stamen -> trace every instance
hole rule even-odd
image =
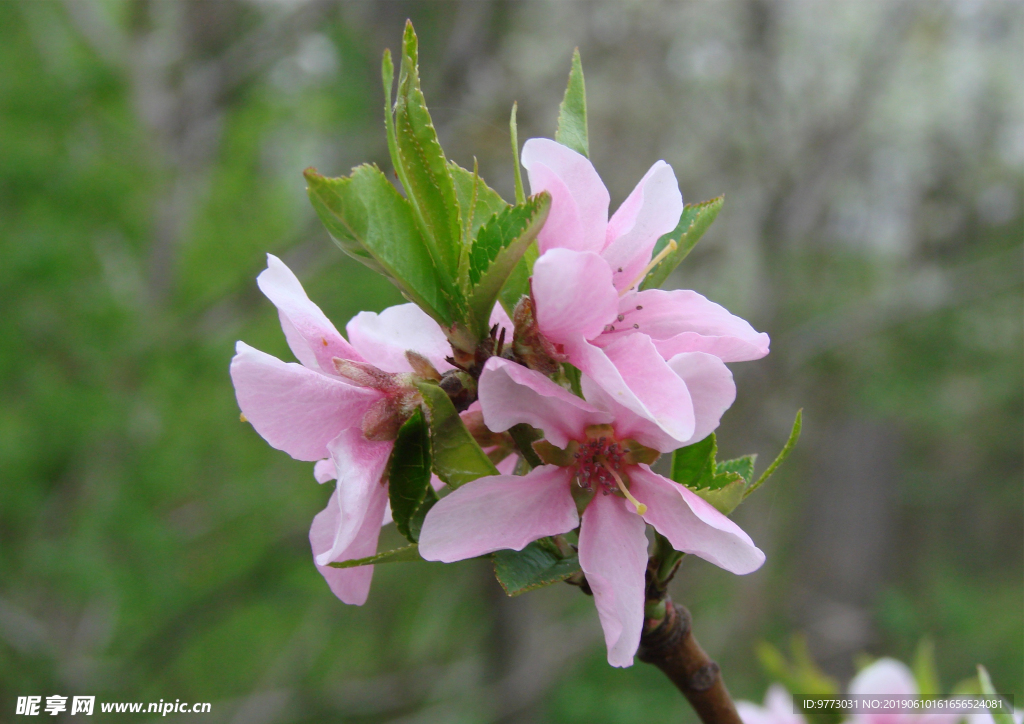
[[[240,421],[244,423],[248,422],[248,420],[244,413],[241,413],[239,417]]]
[[[614,478],[619,489],[624,495],[635,507],[638,514],[643,515],[647,510],[647,506],[639,502],[628,490],[619,474],[607,464],[602,465]]]
[[[677,249],[679,244],[674,240],[670,240],[658,255],[653,258],[650,262],[631,283],[631,284],[620,292],[619,297],[623,296],[638,285],[654,267],[661,263],[666,257]]]

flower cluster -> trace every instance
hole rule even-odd
[[[390,558],[376,554],[380,528],[393,517],[423,559],[450,562],[545,543],[578,583],[593,593],[612,666],[630,666],[644,627],[648,566],[648,525],[678,553],[692,554],[739,575],[761,566],[765,556],[738,526],[696,490],[651,469],[657,458],[708,439],[737,394],[727,363],[760,358],[768,353],[769,337],[694,291],[645,288],[655,270],[678,262],[677,248],[692,224],[670,165],[659,160],[610,218],[608,191],[584,153],[551,139],[530,139],[521,152],[532,195],[508,206],[477,177],[447,162],[417,166],[392,151],[408,199],[397,195],[378,170],[361,166],[349,178],[329,180],[307,171],[313,203],[341,248],[394,281],[412,303],[354,317],[342,337],[279,258],[271,256],[257,284],[279,311],[281,327],[298,364],[286,363],[239,342],[230,368],[243,418],[272,445],[299,460],[314,461],[317,482],[338,481],[326,508],[314,518],[309,535],[316,566],[340,600],[357,605],[366,601],[374,564]],[[424,113],[415,64],[415,37],[407,32],[398,99],[386,119],[393,149],[405,142],[392,123],[417,124],[416,107]],[[716,473],[712,450],[710,488],[750,484],[734,471]],[[526,269],[516,294],[515,270]]]

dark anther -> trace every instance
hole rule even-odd
[[[622,314],[618,314],[616,318],[618,320],[617,321],[621,322],[624,321],[624,315]]]
[[[635,323],[633,325],[634,330],[635,329],[639,329],[639,324]]]
[[[636,308],[638,311],[643,309],[642,305],[637,305]]]

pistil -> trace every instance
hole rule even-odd
[[[639,502],[630,492],[619,474],[605,463],[603,463],[603,467],[612,475],[616,482],[618,488],[623,494],[629,502],[633,504],[638,514],[643,515],[647,510],[647,506]]]
[[[630,284],[619,293],[620,298],[628,292],[639,285],[649,272],[679,247],[675,240],[670,240],[666,246],[658,253]]]

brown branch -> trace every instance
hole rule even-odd
[[[660,668],[685,696],[704,724],[743,724],[723,681],[718,665],[708,657],[692,634],[692,620],[689,611],[683,606],[666,599],[666,614],[660,622],[647,621],[638,652],[640,660]]]

